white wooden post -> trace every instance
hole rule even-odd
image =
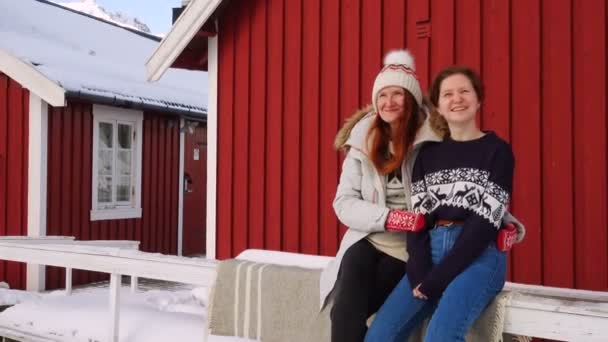
[[[213,37],[208,37],[208,98],[207,121],[207,179],[206,218],[206,258],[211,259],[216,259],[216,235],[217,230],[216,223],[217,180],[217,165],[218,161],[217,154],[218,128],[218,94],[219,42],[218,36],[221,32]],[[215,25],[218,25],[216,21]]]
[[[177,234],[178,232],[177,241],[177,255],[182,257],[183,249],[183,233],[184,195],[184,178],[185,138],[186,121],[184,119],[180,119],[179,122],[180,131],[179,138],[179,163],[178,180],[179,185],[178,198],[178,225]]]
[[[121,279],[121,274],[112,273],[110,277],[110,331],[109,342],[119,342],[119,315]]]
[[[48,104],[38,96],[31,90],[29,102],[28,170],[28,204],[27,235],[31,237],[42,237],[46,235],[46,221],[47,217],[46,213],[47,183],[47,147],[48,125]],[[28,263],[26,269],[26,289],[29,291],[43,291],[45,288],[45,269],[44,265]]]
[[[135,293],[137,292],[138,284],[138,277],[132,275],[131,278],[131,293]]]
[[[65,284],[66,288],[65,289],[66,295],[71,295],[72,293],[72,268],[68,268],[70,267],[66,268],[65,273],[66,278],[65,279]]]

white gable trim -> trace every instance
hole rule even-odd
[[[25,88],[39,97],[46,102],[55,107],[62,107],[66,105],[65,90],[60,86],[45,76],[32,66],[26,63],[2,49],[0,49],[0,71],[19,83]]]
[[[206,22],[223,0],[193,0],[183,12],[173,26],[171,30],[165,37],[151,56],[146,63],[147,77],[149,81],[155,81],[159,80],[166,70],[170,67],[192,39]]]

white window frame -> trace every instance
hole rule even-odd
[[[92,174],[92,207],[90,213],[90,217],[91,221],[121,219],[142,218],[141,197],[142,170],[143,116],[143,111],[100,105],[93,105],[93,125]],[[133,152],[135,161],[133,171],[134,200],[133,204],[129,207],[108,208],[100,209],[98,205],[98,174],[99,124],[103,122],[129,123],[133,125],[135,137]],[[114,131],[114,136],[118,133]]]

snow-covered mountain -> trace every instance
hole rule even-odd
[[[84,13],[109,21],[110,21],[122,26],[136,29],[147,33],[151,33],[149,27],[138,19],[125,14],[119,11],[115,12],[110,12],[103,7],[97,4],[95,0],[89,0],[69,1],[69,2],[58,0],[52,0],[56,3],[65,7]]]

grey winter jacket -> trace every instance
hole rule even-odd
[[[368,131],[375,118],[375,114],[367,113],[357,122],[349,133],[344,146],[348,148],[348,152],[343,163],[342,170],[333,206],[338,219],[349,228],[343,237],[335,259],[322,271],[320,282],[320,291],[321,307],[325,303],[334,286],[341,261],[344,254],[348,248],[371,233],[384,231],[384,226],[389,210],[385,204],[386,195],[383,176],[378,173],[368,156],[366,141]],[[428,141],[440,141],[441,139],[430,127],[428,120],[425,120],[416,137],[413,150],[408,154],[401,168],[406,192],[407,207],[410,208],[410,184],[411,174],[417,153],[422,143]]]

